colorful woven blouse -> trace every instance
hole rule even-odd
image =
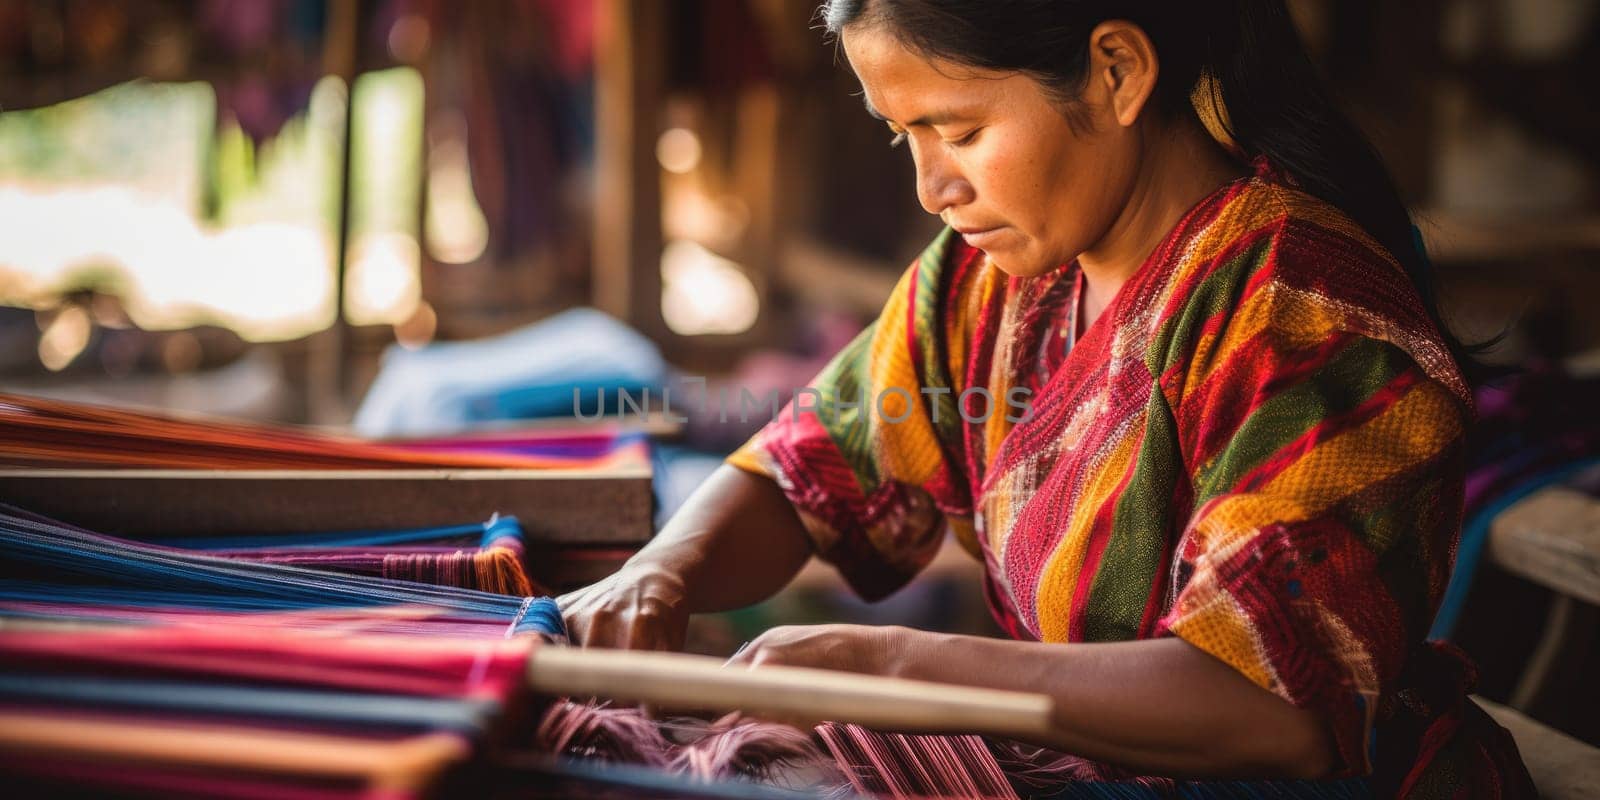
[[[1327,718],[1348,774],[1368,774],[1397,796],[1451,796],[1464,788],[1515,797],[1531,789],[1509,736],[1464,697],[1471,669],[1451,651],[1423,640],[1450,573],[1461,517],[1464,432],[1472,414],[1470,390],[1399,265],[1348,218],[1263,169],[1213,192],[1185,216],[1068,351],[1080,280],[1075,264],[1032,279],[1009,276],[947,229],[905,273],[878,320],[835,357],[801,396],[727,460],[777,481],[797,509],[821,557],[834,563],[857,591],[871,600],[896,590],[930,561],[948,527],[986,566],[986,592],[993,614],[1013,637],[1046,642],[1114,641],[1177,635],[1227,663],[1258,684]]]

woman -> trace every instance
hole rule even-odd
[[[1301,777],[1368,775],[1380,796],[1526,795],[1531,790],[1510,738],[1464,697],[1470,671],[1452,654],[1422,641],[1450,571],[1461,508],[1463,432],[1471,417],[1470,394],[1439,320],[1413,227],[1378,159],[1321,90],[1281,2],[1158,3],[836,0],[823,10],[862,86],[866,105],[913,154],[921,205],[950,226],[905,274],[879,319],[818,376],[819,411],[783,414],[734,454],[654,541],[613,578],[561,599],[575,634],[590,646],[678,648],[687,615],[754,604],[780,588],[813,553],[835,564],[864,597],[892,593],[931,559],[946,524],[985,565],[989,604],[1013,642],[844,624],[773,629],[735,657],[735,662],[823,667],[1052,694],[1062,715],[1046,746],[1084,758],[1080,776]]]

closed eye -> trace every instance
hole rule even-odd
[[[958,139],[946,142],[952,146],[961,147],[971,144],[975,140],[979,133],[984,128],[978,127]]]

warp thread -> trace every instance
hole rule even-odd
[[[563,699],[551,704],[534,734],[535,746],[542,751],[578,758],[646,766],[707,781],[728,778],[742,778],[770,784],[837,792],[841,786],[848,789],[836,767],[808,733],[785,724],[750,719],[734,712],[711,721],[682,716],[657,721],[641,709]]]

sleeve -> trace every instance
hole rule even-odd
[[[948,359],[950,328],[940,311],[953,298],[952,261],[971,257],[946,230],[902,276],[881,313],[766,425],[725,462],[776,481],[796,509],[819,557],[835,565],[857,593],[867,600],[881,599],[904,585],[930,561],[939,547],[949,515],[971,517],[971,499],[960,469],[960,427],[952,375],[960,372]]]
[[[1447,579],[1461,517],[1464,435],[1471,408],[1443,382],[1429,375],[1383,326],[1353,325],[1316,291],[1270,280],[1253,280],[1226,321],[1210,330],[1196,349],[1175,411],[1195,501],[1179,545],[1174,597],[1158,628],[1183,638],[1298,706],[1318,711],[1328,723],[1348,773],[1369,772],[1370,731],[1394,693],[1411,648],[1422,643]]]

